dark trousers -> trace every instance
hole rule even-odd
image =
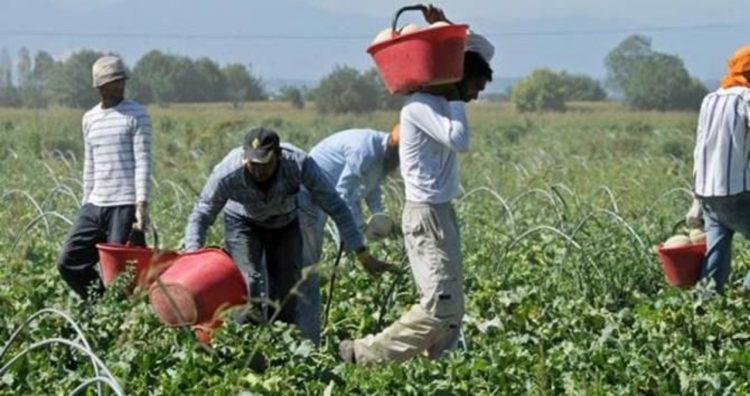
[[[283,322],[294,324],[297,300],[295,295],[291,293],[301,276],[303,243],[299,223],[296,219],[287,226],[277,229],[269,229],[252,224],[246,219],[225,214],[225,235],[227,248],[233,260],[245,276],[248,283],[250,300],[256,302],[261,298],[261,293],[266,287],[263,281],[263,260],[265,256],[265,269],[268,275],[268,298],[281,306],[277,318]]]
[[[96,268],[99,258],[96,243],[108,243],[123,244],[130,240],[134,245],[145,246],[145,238],[142,232],[132,232],[132,226],[135,220],[135,205],[108,207],[101,207],[90,204],[85,204],[81,208],[58,259],[57,267],[63,279],[84,301],[102,294],[104,288]]]

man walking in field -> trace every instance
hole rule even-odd
[[[397,168],[399,163],[398,146],[400,133],[397,125],[390,134],[370,129],[350,129],[333,134],[315,145],[309,154],[335,188],[340,197],[345,201],[358,229],[363,230],[369,239],[378,239],[392,234],[394,222],[386,218],[383,223],[391,226],[376,230],[374,223],[368,227],[363,218],[361,204],[364,199],[371,213],[384,216],[381,185],[385,178]],[[300,221],[302,226],[305,251],[304,267],[314,266],[319,260],[322,252],[327,215],[314,204],[308,191],[303,188],[300,194]],[[302,288],[301,302],[299,306],[299,323],[304,332],[318,345],[320,336],[320,292],[317,272],[313,270],[309,274]]]
[[[687,216],[688,224],[694,227],[705,227],[706,238],[708,250],[704,258],[701,277],[711,280],[717,291],[722,292],[730,274],[731,268],[731,247],[734,233],[739,232],[750,238],[750,138],[748,134],[750,126],[750,46],[737,50],[728,61],[728,71],[719,89],[707,95],[703,100],[699,116],[694,155],[694,191],[696,201]],[[746,287],[750,287],[750,273],[745,281]]]
[[[84,145],[83,204],[58,259],[58,269],[64,281],[85,301],[102,293],[103,286],[95,267],[99,259],[96,244],[102,242],[123,244],[129,240],[138,245],[145,245],[143,232],[149,225],[148,206],[152,168],[151,157],[151,123],[146,109],[138,103],[124,98],[125,82],[128,77],[126,69],[121,59],[114,56],[103,56],[95,62],[92,69],[93,85],[100,93],[101,101],[84,115],[82,124]]]
[[[275,132],[264,128],[256,128],[247,133],[242,146],[231,151],[213,170],[188,220],[185,242],[187,252],[197,250],[204,244],[207,231],[220,211],[224,211],[226,245],[231,256],[245,276],[249,287],[250,305],[238,318],[239,322],[265,322],[265,317],[259,304],[264,287],[263,280],[264,268],[269,274],[269,295],[276,305],[275,314],[282,322],[296,324],[296,298],[291,292],[300,279],[303,257],[303,241],[299,221],[297,197],[302,186],[309,191],[313,202],[335,220],[347,250],[354,251],[367,272],[374,275],[390,270],[393,266],[376,259],[368,253],[363,238],[346,204],[339,196],[334,187],[313,160],[300,150],[281,145],[279,137]],[[265,268],[261,267],[265,255]]]
[[[406,202],[402,217],[402,229],[412,272],[421,300],[394,323],[380,333],[352,341],[342,341],[339,346],[340,356],[346,361],[364,365],[389,361],[401,362],[421,353],[435,359],[457,346],[464,310],[463,272],[461,266],[460,235],[457,220],[451,201],[459,195],[458,164],[457,154],[465,152],[469,149],[469,130],[464,103],[474,100],[492,78],[492,71],[489,64],[495,48],[484,38],[475,34],[470,34],[464,58],[464,77],[459,83],[428,87],[410,96],[402,110],[400,122],[401,132],[400,149],[401,173],[405,184]],[[441,9],[430,7],[424,15],[430,24],[445,19]]]

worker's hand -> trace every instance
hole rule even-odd
[[[424,17],[427,22],[431,24],[436,22],[443,21],[448,22],[442,9],[431,4],[430,3],[423,12]]]
[[[704,227],[703,213],[701,205],[699,199],[694,199],[692,204],[690,208],[685,217],[686,222],[687,226],[691,229],[703,229]]]
[[[398,267],[392,264],[379,260],[375,258],[366,250],[357,254],[357,258],[364,268],[367,273],[372,276],[378,276],[386,272],[397,273],[400,271]]]
[[[151,223],[150,218],[148,211],[148,202],[143,201],[136,204],[136,210],[135,215],[136,221],[134,225],[134,228],[139,231],[144,232],[151,227]]]

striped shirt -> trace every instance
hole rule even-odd
[[[84,202],[104,207],[130,205],[149,199],[151,176],[151,144],[152,140],[150,119],[144,106],[130,100],[123,100],[116,106],[104,110],[99,103],[84,115],[82,123],[84,146],[85,150],[83,180]]]
[[[750,88],[742,87],[733,87],[726,89],[720,89],[707,95],[702,102],[698,123],[694,156],[694,188],[696,196],[703,197],[729,196],[747,191],[750,186],[750,141],[748,134],[750,127]]]
[[[359,230],[349,209],[325,174],[305,152],[283,143],[278,169],[268,190],[264,192],[260,190],[250,176],[243,163],[244,150],[241,146],[233,150],[214,168],[188,220],[185,239],[185,247],[187,251],[193,251],[204,245],[208,228],[212,225],[219,212],[223,210],[225,214],[242,218],[259,227],[273,229],[284,227],[298,218],[297,195],[303,185],[309,191],[314,202],[332,217],[340,231],[347,249],[358,250],[364,246],[363,235]]]
[[[460,195],[459,178],[458,153],[468,152],[470,134],[465,109],[465,103],[461,101],[450,101],[438,96],[422,93],[416,93],[411,96],[401,111],[400,119],[401,137],[399,149],[401,173],[404,180],[406,199],[412,202],[439,204],[449,202]]]

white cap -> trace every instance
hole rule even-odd
[[[97,88],[114,81],[128,78],[127,72],[123,62],[119,57],[113,56],[102,56],[92,65],[92,72],[93,86]]]
[[[475,33],[471,31],[469,31],[466,44],[466,51],[470,51],[478,53],[489,65],[494,55],[494,46],[483,36]]]

